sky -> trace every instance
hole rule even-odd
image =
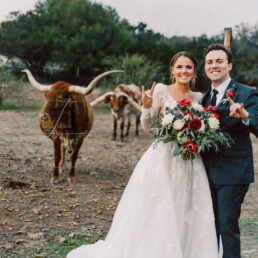
[[[258,24],[258,0],[125,0],[92,0],[92,2],[102,3],[105,6],[109,6],[113,7],[121,18],[126,18],[131,25],[136,25],[140,22],[146,23],[148,29],[158,32],[168,37],[175,36],[199,36],[203,34],[210,36],[218,35],[223,32],[225,27],[234,27],[242,23],[246,23],[252,26]],[[9,13],[15,11],[25,12],[34,9],[36,2],[45,0],[0,0],[0,22],[6,19]]]

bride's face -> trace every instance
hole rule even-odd
[[[190,84],[191,80],[194,78],[195,74],[195,70],[193,62],[187,57],[183,56],[180,56],[176,61],[174,65],[171,69],[171,73],[172,73],[175,79],[175,81],[181,84]]]

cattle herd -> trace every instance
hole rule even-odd
[[[93,111],[93,107],[104,101],[110,104],[114,125],[114,129],[112,139],[115,140],[117,135],[117,126],[118,120],[121,120],[120,125],[120,140],[123,141],[125,136],[128,136],[131,123],[131,117],[132,113],[136,113],[136,135],[138,135],[138,129],[139,125],[141,108],[140,104],[141,100],[141,92],[139,87],[133,84],[129,85],[121,84],[116,87],[114,91],[108,92],[89,103],[84,96],[91,93],[94,88],[97,84],[99,80],[108,75],[113,73],[124,72],[121,70],[114,70],[103,73],[98,76],[86,87],[76,86],[65,82],[59,81],[51,85],[42,85],[36,81],[30,71],[26,69],[27,70],[23,70],[27,75],[32,86],[45,94],[46,101],[40,111],[39,121],[42,132],[53,141],[54,149],[54,156],[51,183],[57,183],[59,174],[63,170],[66,150],[70,155],[70,165],[68,181],[73,182],[75,178],[75,165],[79,151],[84,139],[89,133],[92,127],[94,120]],[[127,127],[125,135],[123,133],[125,124]]]

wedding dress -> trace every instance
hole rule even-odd
[[[165,143],[159,142],[155,148],[152,144],[139,161],[134,170],[127,186],[122,196],[114,216],[112,225],[105,240],[101,240],[92,245],[83,245],[68,254],[67,258],[183,258],[218,258],[217,242],[212,204],[208,181],[202,161],[199,156],[191,161],[185,161],[179,156],[173,156],[174,143]],[[144,108],[141,118],[142,127],[147,132],[150,128],[150,117],[158,114],[161,106],[173,108],[177,104],[168,91],[167,86],[163,84],[157,84],[153,96],[153,105],[151,112]],[[200,102],[202,93],[193,93],[196,102]]]

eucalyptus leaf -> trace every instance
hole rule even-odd
[[[176,146],[173,153],[174,156],[178,156],[180,153],[180,151],[178,147]]]

